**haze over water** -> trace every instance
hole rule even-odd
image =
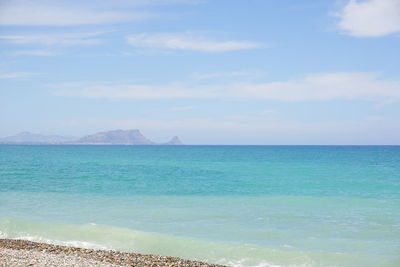
[[[400,147],[393,146],[162,146],[0,146],[0,237],[20,238],[44,242],[175,256],[241,266],[397,266],[400,262]]]

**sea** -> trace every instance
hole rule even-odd
[[[71,246],[173,256],[235,266],[400,266],[400,146],[45,146],[1,145],[0,150],[0,238],[22,239]]]

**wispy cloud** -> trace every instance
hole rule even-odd
[[[162,55],[170,55],[172,51],[160,49],[136,49],[133,51],[126,51],[121,53],[121,55],[126,56],[145,56]]]
[[[364,1],[350,0],[339,13],[335,14],[340,20],[338,26],[340,30],[349,35],[357,37],[377,37],[392,34],[400,31],[400,0],[366,0]]]
[[[235,91],[242,97],[271,99],[283,101],[321,101],[337,99],[355,99],[378,100],[384,98],[388,98],[400,100],[400,81],[384,80],[379,78],[376,74],[366,73],[323,73],[321,74],[312,74],[297,80],[281,81],[256,84],[239,84],[233,87]]]
[[[210,98],[218,96],[219,92],[214,92],[214,88],[208,87],[206,91],[201,87],[192,86],[181,83],[173,83],[166,85],[156,85],[134,84],[108,84],[110,83],[103,84],[74,83],[70,84],[52,85],[52,87],[60,88],[52,91],[53,94],[61,96],[91,98],[107,98],[122,99],[126,98],[131,99],[177,99],[200,98]],[[219,90],[221,88],[215,88],[215,90]]]
[[[212,52],[222,52],[240,50],[246,50],[259,48],[263,46],[263,44],[249,41],[224,41],[212,40],[198,33],[186,32],[181,33],[156,33],[150,34],[146,33],[142,34],[136,34],[127,36],[128,43],[132,46],[142,48],[161,49],[184,50]]]
[[[0,73],[0,79],[11,79],[24,78],[41,74],[42,73],[26,72],[12,72],[8,73]]]
[[[0,41],[5,42],[22,45],[29,44],[34,44],[50,46],[57,45],[65,46],[86,45],[93,45],[98,44],[103,41],[97,37],[104,34],[104,32],[90,32],[88,33],[72,33],[50,34],[38,34],[16,35],[0,35]]]
[[[135,5],[162,5],[181,4],[197,4],[206,2],[206,0],[139,0],[135,1],[131,1],[129,2]]]
[[[14,0],[12,1],[2,1],[0,4],[0,25],[20,25],[43,26],[68,26],[73,25],[96,24],[116,23],[120,22],[143,19],[148,17],[149,15],[141,12],[116,10],[117,11],[102,10],[97,8],[98,6],[93,2],[90,6],[85,6],[85,2],[77,2],[73,5],[71,1],[58,1],[36,0]]]
[[[236,71],[232,72],[224,72],[204,73],[194,73],[191,77],[195,80],[205,80],[223,78],[233,78],[250,76],[254,75],[254,73],[239,71]]]
[[[176,106],[178,107],[173,107],[168,110],[172,111],[184,111],[191,110],[195,107],[191,106]]]
[[[50,51],[42,50],[22,50],[18,51],[12,51],[8,53],[6,53],[6,55],[14,57],[21,56],[52,56],[59,55],[58,53]]]
[[[52,93],[59,96],[73,97],[92,98],[131,99],[177,99],[182,98],[191,99],[202,98],[222,98],[267,99],[281,101],[295,102],[304,101],[326,101],[336,99],[360,99],[378,101],[391,100],[400,101],[400,81],[379,79],[378,75],[367,73],[326,73],[322,74],[312,74],[298,80],[280,81],[261,83],[235,83],[224,85],[217,84],[213,85],[192,85],[180,83],[173,83],[165,85],[122,84],[75,84],[53,85]]]

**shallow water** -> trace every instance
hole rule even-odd
[[[400,266],[400,147],[378,146],[358,147],[322,146],[76,146],[0,146],[0,237],[21,238],[61,244],[178,256],[212,262],[248,266]]]

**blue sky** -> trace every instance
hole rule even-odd
[[[400,144],[400,0],[320,0],[254,0],[248,1],[208,0],[92,0],[86,1],[38,0],[0,0],[0,136],[12,135],[21,131],[78,136],[111,129],[140,129],[146,137],[161,142],[177,134],[187,144]]]

